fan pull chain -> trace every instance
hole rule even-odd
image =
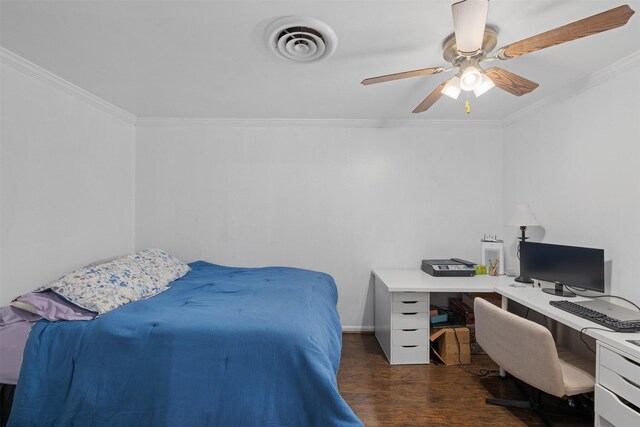
[[[469,114],[471,113],[471,109],[469,101],[469,92],[466,93],[466,98],[465,109],[467,114]]]

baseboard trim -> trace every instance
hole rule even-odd
[[[371,334],[375,332],[375,327],[373,326],[342,326],[342,332],[345,333],[356,333],[367,334]]]

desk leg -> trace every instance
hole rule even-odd
[[[508,299],[506,296],[502,296],[501,301],[501,307],[503,310],[507,310],[508,308]],[[506,374],[505,370],[501,367],[500,368],[499,374],[503,379],[506,375]]]

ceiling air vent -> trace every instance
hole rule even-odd
[[[306,63],[318,61],[329,57],[334,52],[337,45],[337,38],[333,30],[325,23],[316,19],[296,16],[282,18],[276,21],[269,26],[266,34],[268,43],[272,51],[278,56],[293,61]]]

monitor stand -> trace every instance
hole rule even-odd
[[[531,284],[532,284],[535,282],[531,279],[525,277],[521,275],[513,279],[517,282]]]
[[[549,294],[557,296],[568,297],[574,297],[577,295],[572,292],[565,290],[563,285],[561,283],[555,282],[555,287],[553,288],[543,288],[542,291]]]

